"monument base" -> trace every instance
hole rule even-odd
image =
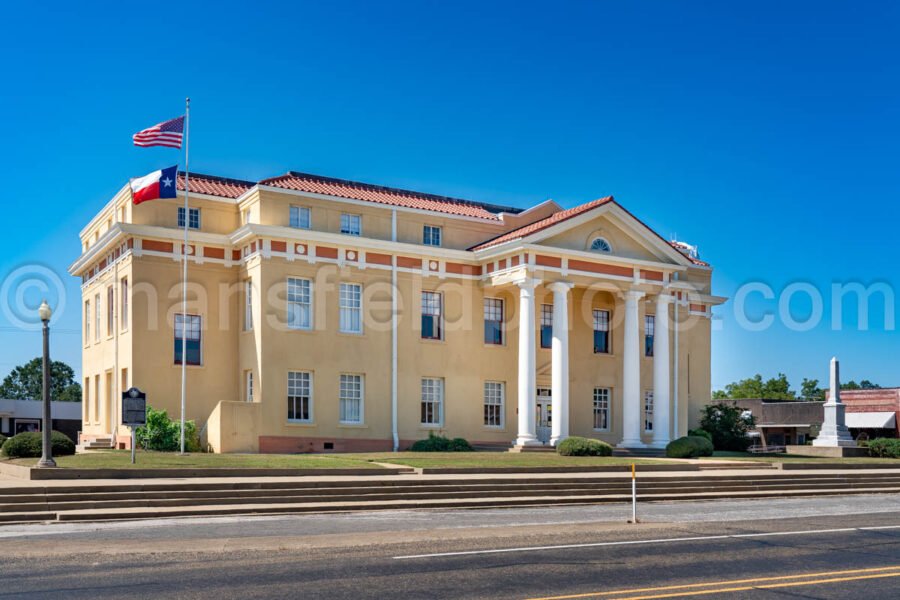
[[[868,457],[868,449],[863,447],[833,446],[790,445],[786,445],[786,454],[810,456],[811,457],[835,458],[852,457]]]

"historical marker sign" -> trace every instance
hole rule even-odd
[[[142,426],[146,424],[146,394],[137,388],[133,387],[122,394],[122,424],[131,427]]]

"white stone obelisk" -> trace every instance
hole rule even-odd
[[[839,361],[832,357],[830,365],[830,392],[828,400],[824,405],[824,420],[818,437],[812,442],[813,446],[842,447],[855,447],[856,445],[845,423],[845,406],[840,399]]]

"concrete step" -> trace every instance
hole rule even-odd
[[[161,494],[63,494],[22,496],[15,502],[0,503],[0,513],[162,507],[207,505],[270,504],[342,503],[347,501],[458,500],[491,497],[522,497],[586,496],[630,493],[630,482],[620,481],[601,484],[587,482],[543,487],[515,486],[434,486],[430,488],[394,489],[363,488],[351,489],[281,490],[258,490],[236,494],[228,492],[220,494],[180,492]],[[659,495],[687,495],[706,492],[725,494],[756,493],[814,492],[826,489],[852,491],[890,488],[900,488],[900,479],[846,482],[842,481],[794,481],[784,479],[780,481],[738,481],[711,486],[702,481],[676,482],[639,482],[638,493],[643,497]]]
[[[586,496],[544,496],[492,497],[460,500],[426,499],[383,501],[352,501],[336,503],[274,504],[258,504],[250,503],[225,506],[211,505],[184,507],[158,507],[146,509],[121,508],[78,510],[55,513],[58,521],[94,521],[175,517],[251,514],[312,513],[439,508],[492,508],[518,506],[541,506],[575,504],[591,504],[630,501],[630,493]],[[702,500],[735,498],[797,497],[827,495],[848,495],[864,493],[900,493],[900,487],[861,491],[847,490],[790,491],[776,494],[763,492],[746,492],[725,494],[710,492],[691,494],[663,494],[639,495],[639,501]]]

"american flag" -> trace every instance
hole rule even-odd
[[[134,145],[140,147],[161,146],[180,149],[182,145],[184,122],[184,116],[179,117],[161,123],[140,131],[133,135]]]

